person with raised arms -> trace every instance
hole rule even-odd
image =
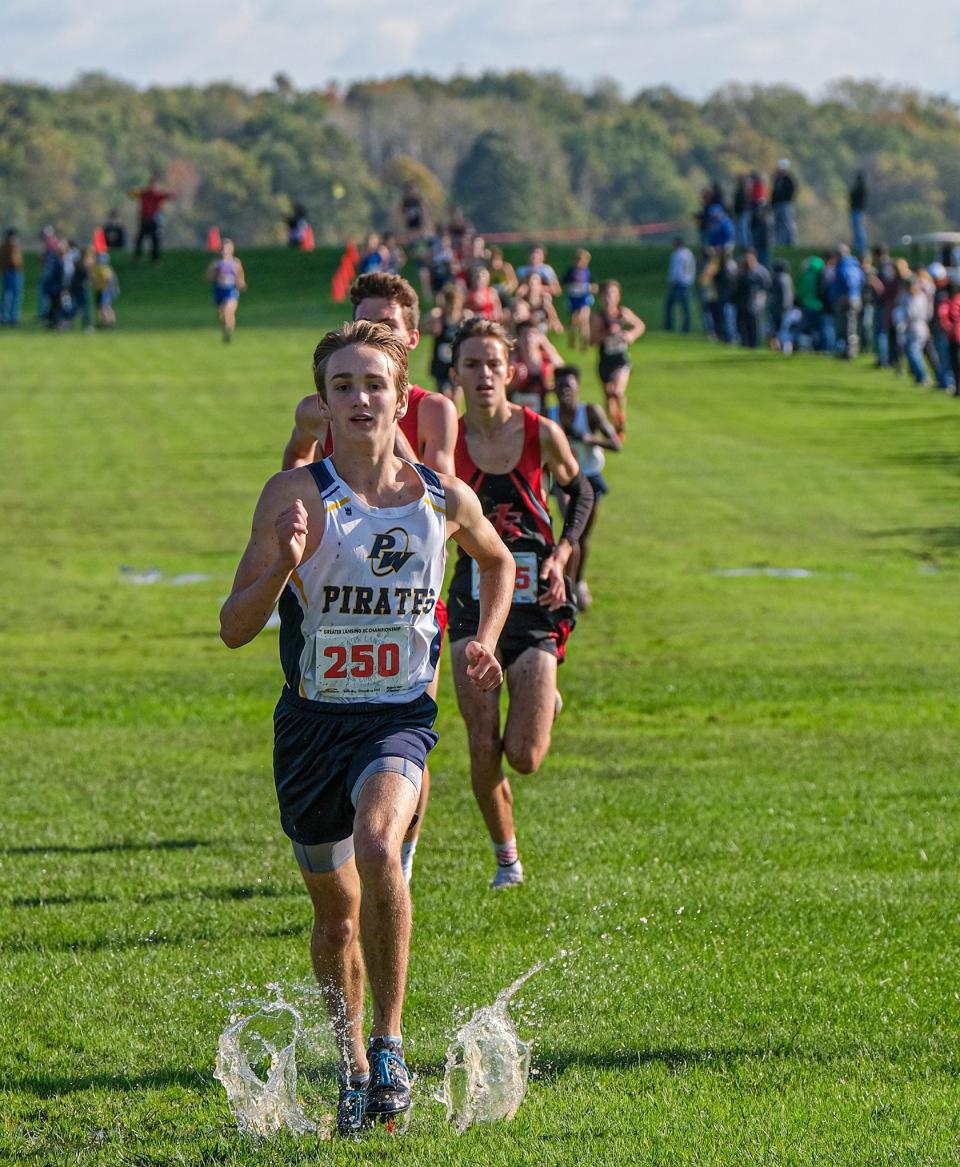
[[[508,400],[506,388],[514,373],[511,361],[512,342],[499,324],[476,318],[465,323],[455,342],[454,367],[465,401],[465,415],[460,419],[456,453],[457,475],[474,487],[485,513],[517,562],[512,606],[496,649],[507,679],[509,699],[505,725],[501,732],[499,693],[478,690],[470,682],[470,645],[476,636],[481,614],[478,567],[467,548],[461,548],[448,596],[454,677],[459,707],[467,727],[473,789],[491,839],[497,863],[492,888],[503,889],[523,882],[514,823],[512,789],[503,769],[504,758],[517,773],[530,774],[539,768],[549,748],[553,722],[560,707],[556,668],[564,656],[567,638],[575,621],[575,607],[563,572],[592,510],[593,490],[583,476],[560,425]],[[561,539],[554,538],[543,482],[547,469],[569,498]]]
[[[399,422],[396,453],[409,460],[418,461],[441,474],[454,475],[454,449],[457,432],[457,411],[452,402],[439,393],[432,393],[416,385],[409,385],[407,399],[407,410]],[[355,319],[385,324],[411,352],[419,343],[419,302],[414,288],[398,275],[378,272],[360,276],[349,290]],[[283,470],[312,463],[319,456],[328,457],[333,451],[333,437],[321,402],[314,392],[297,405],[294,427],[283,456]],[[429,797],[430,769],[425,766],[416,817],[404,841],[402,855],[405,876],[409,882]],[[447,629],[446,605],[438,598],[437,616],[442,630]],[[439,682],[438,670],[429,688],[430,696],[436,700]]]
[[[490,696],[503,681],[495,649],[511,601],[514,562],[470,489],[456,479],[405,461],[395,454],[395,430],[407,404],[407,345],[385,325],[357,322],[325,335],[314,352],[314,375],[321,404],[334,435],[335,453],[321,462],[274,475],[263,489],[230,595],[221,611],[221,638],[232,649],[254,640],[279,602],[281,662],[286,682],[275,712],[274,772],[282,827],[290,839],[315,910],[311,949],[315,973],[330,1014],[342,1065],[337,1127],[348,1135],[375,1121],[389,1122],[411,1107],[410,1076],[403,1057],[401,1028],[411,928],[410,895],[401,869],[401,842],[415,811],[425,758],[435,744],[436,705],[427,692],[441,647],[435,605],[443,583],[446,539],[451,536],[478,566],[480,622],[463,651],[466,683]],[[362,1041],[365,965],[374,1006],[369,1046]]]

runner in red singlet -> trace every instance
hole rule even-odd
[[[552,344],[531,320],[524,320],[515,325],[516,346],[512,353],[513,377],[508,386],[508,398],[512,403],[528,407],[538,413],[546,414],[546,397],[553,390],[554,368],[563,364],[563,359]]]
[[[465,314],[472,316],[477,316],[500,323],[503,317],[503,310],[498,293],[491,285],[491,273],[487,267],[477,266],[471,270],[469,278],[469,290],[464,304]]]

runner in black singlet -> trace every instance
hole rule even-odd
[[[622,436],[626,423],[626,393],[630,370],[629,346],[643,335],[646,329],[645,323],[629,309],[621,304],[621,286],[616,280],[606,280],[599,288],[600,307],[591,320],[591,340],[600,350],[598,371],[607,401],[607,413],[617,433]]]

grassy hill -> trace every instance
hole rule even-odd
[[[330,1048],[308,961],[309,906],[277,818],[270,774],[270,713],[280,688],[274,631],[234,654],[218,642],[217,621],[262,483],[277,466],[318,333],[343,316],[326,298],[334,253],[244,252],[251,285],[234,345],[220,343],[198,253],[172,253],[159,269],[123,270],[116,334],[50,336],[33,325],[0,337],[5,423],[0,452],[0,623],[4,647],[0,733],[0,930],[6,1021],[0,1033],[0,1160],[38,1165],[368,1162],[483,1164],[942,1164],[955,1158],[958,1006],[955,883],[960,840],[956,618],[960,577],[960,419],[956,402],[870,368],[809,355],[787,360],[653,332],[635,347],[628,446],[607,464],[612,488],[598,523],[591,580],[596,606],[580,618],[560,680],[567,702],[543,771],[516,783],[518,828],[528,884],[500,897],[487,890],[493,862],[469,788],[466,742],[445,667],[433,798],[414,873],[415,928],[406,1024],[408,1055],[419,1075],[414,1122],[404,1140],[375,1134],[357,1147],[288,1136],[257,1147],[239,1135],[212,1072],[218,1037],[233,1012],[248,1012],[278,985],[308,1021],[300,1058],[302,1103],[313,1117],[329,1111],[334,1093]],[[530,1094],[513,1123],[454,1135],[434,1101],[447,1045],[463,1018],[539,959],[559,957],[525,987],[516,1010],[520,1032],[535,1043]],[[646,248],[594,249],[596,273],[623,277],[626,301],[657,323],[665,253]]]

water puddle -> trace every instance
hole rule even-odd
[[[303,1033],[303,1019],[298,1010],[278,996],[277,1000],[265,1004],[248,1016],[234,1016],[220,1037],[214,1076],[225,1088],[229,1104],[241,1132],[254,1137],[270,1137],[283,1130],[301,1134],[314,1133],[323,1137],[329,1133],[305,1116],[297,1097],[296,1045]]]
[[[813,577],[815,573],[808,569],[796,567],[780,567],[755,565],[755,566],[721,569],[716,570],[712,574],[726,578],[739,578],[757,576],[765,576],[775,578],[804,579]]]
[[[310,1118],[308,1111],[331,1110],[336,1088],[336,1057],[319,989],[299,982],[292,989],[297,1006],[285,998],[282,985],[268,985],[275,999],[232,1002],[230,1021],[219,1038],[214,1077],[222,1083],[239,1131],[256,1139],[272,1137],[283,1131],[329,1139],[336,1123],[332,1112]],[[526,1097],[531,1071],[532,1042],[519,1037],[516,1019],[528,1030],[538,1031],[554,1005],[568,1008],[572,974],[583,965],[581,950],[560,948],[554,955],[533,965],[497,994],[492,1004],[474,1009],[458,1029],[447,1050],[442,1082],[431,1088],[421,1080],[414,1109],[430,1097],[445,1107],[447,1120],[461,1134],[474,1125],[513,1120]],[[516,1001],[521,989],[540,971],[559,962],[564,971],[561,985]],[[307,1085],[307,1112],[298,1098],[298,1057]],[[614,935],[605,932],[598,938],[606,946],[614,941]],[[398,1134],[406,1130],[408,1115],[396,1125]],[[602,916],[614,904],[594,907]],[[597,971],[591,967],[589,974],[592,983]]]
[[[163,582],[176,586],[193,585],[210,581],[213,577],[205,573],[197,572],[191,572],[168,576],[160,569],[155,567],[140,569],[127,565],[121,565],[119,569],[122,582],[139,586],[148,586]]]
[[[447,1051],[442,1093],[449,1120],[461,1134],[475,1123],[488,1123],[513,1119],[526,1095],[530,1067],[531,1043],[521,1040],[509,1012],[510,1002],[523,985],[545,967],[545,962],[539,962],[498,994],[493,1004],[481,1008],[462,1026]]]

